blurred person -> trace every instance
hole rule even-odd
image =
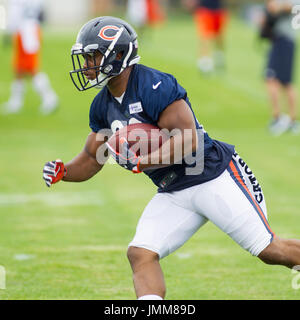
[[[20,111],[24,104],[25,84],[26,76],[32,80],[33,87],[39,95],[41,99],[40,111],[44,114],[48,114],[54,111],[58,105],[58,98],[51,85],[48,77],[46,73],[40,71],[41,30],[40,25],[43,14],[43,0],[9,0],[8,4],[7,31],[13,38],[14,45],[13,50],[13,61],[14,79],[11,85],[11,92],[9,100],[4,105],[4,114],[15,113]]]
[[[266,8],[261,27],[261,37],[270,39],[271,45],[269,53],[268,51],[267,63],[265,71],[265,78],[267,90],[270,99],[272,111],[272,119],[269,125],[270,132],[275,135],[279,135],[289,130],[293,133],[298,134],[300,130],[299,122],[297,120],[297,93],[293,83],[293,75],[295,68],[296,32],[292,26],[292,16],[291,11],[293,5],[300,4],[300,0],[270,0],[266,2]],[[287,102],[289,115],[283,113],[281,103],[281,94],[282,92]]]
[[[80,30],[71,51],[71,56],[74,68],[70,73],[74,84],[78,90],[83,91],[93,88],[101,89],[92,102],[89,113],[89,122],[91,131],[81,152],[65,165],[61,159],[44,164],[43,177],[48,187],[62,180],[68,182],[80,182],[88,180],[101,171],[106,162],[105,149],[106,138],[110,131],[115,132],[128,124],[137,123],[151,124],[169,132],[176,129],[178,134],[171,137],[167,142],[170,147],[164,148],[164,144],[157,150],[146,156],[137,155],[129,146],[125,138],[119,140],[121,152],[109,147],[111,154],[121,166],[133,173],[145,173],[158,188],[158,192],[147,205],[138,223],[135,235],[129,244],[127,254],[133,273],[133,279],[136,295],[139,300],[161,300],[165,297],[166,289],[160,260],[177,250],[198,230],[209,220],[213,223],[243,248],[265,263],[283,265],[291,268],[300,264],[300,240],[283,239],[275,235],[269,226],[265,201],[262,189],[253,173],[235,150],[234,146],[211,138],[195,117],[186,90],[179,84],[173,75],[139,64],[137,35],[133,28],[123,20],[112,17],[100,17],[88,21]],[[186,162],[186,155],[195,152],[204,160],[204,168],[198,172],[188,173],[187,169],[195,166]],[[191,133],[188,138],[181,135],[186,129]],[[177,150],[188,151],[183,154]]]
[[[210,73],[217,69],[224,69],[225,65],[225,60],[224,51],[225,47],[224,42],[224,30],[228,17],[228,13],[225,7],[224,0],[183,0],[184,5],[189,9],[193,11],[194,18],[199,39],[199,44],[197,66],[202,73]]]
[[[163,22],[165,18],[165,15],[160,3],[160,0],[127,0],[127,17],[130,22],[136,29],[139,35],[148,27],[153,27]]]

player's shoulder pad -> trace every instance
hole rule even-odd
[[[142,65],[138,65],[140,66],[139,75],[139,79],[141,90],[144,93],[154,94],[174,85],[174,83],[175,79],[173,75],[148,67]]]

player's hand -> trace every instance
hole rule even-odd
[[[111,154],[115,160],[118,164],[126,169],[131,171],[134,173],[140,173],[142,172],[139,167],[140,163],[141,157],[136,155],[130,148],[127,140],[123,137],[121,137],[119,143],[119,148],[120,152],[118,152],[112,148],[109,144],[105,143],[110,151]]]
[[[43,178],[45,181],[47,186],[49,187],[53,184],[57,183],[59,181],[66,175],[67,171],[65,167],[64,168],[64,164],[61,160],[57,159],[59,160],[47,162],[44,167],[43,172]]]

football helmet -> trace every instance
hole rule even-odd
[[[71,78],[74,84],[79,91],[86,90],[93,87],[101,89],[107,84],[110,79],[120,74],[127,67],[139,62],[140,58],[137,54],[138,48],[137,35],[134,29],[126,22],[118,18],[107,16],[103,16],[91,20],[84,25],[79,32],[76,41],[71,50],[71,54],[73,69],[70,73]],[[96,78],[90,81],[85,77],[84,73],[92,69],[96,72]],[[98,50],[103,56],[101,60],[100,65],[96,65],[96,61],[95,57]],[[93,66],[89,67],[88,61],[88,57],[93,59]]]

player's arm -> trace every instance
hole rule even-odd
[[[92,132],[88,135],[86,143],[82,151],[78,155],[65,165],[66,171],[67,169],[67,174],[63,178],[64,181],[76,182],[80,182],[88,180],[101,170],[104,164],[104,163],[100,164],[96,158],[96,154],[99,147],[104,144],[105,140],[104,138],[99,137],[99,133]]]
[[[97,150],[105,143],[106,137],[99,134],[92,132],[88,135],[86,143],[82,151],[78,155],[65,165],[61,160],[58,160],[49,162],[44,166],[43,177],[49,187],[53,184],[61,180],[72,182],[80,182],[88,180],[101,170],[105,162],[105,158],[104,156],[100,164],[96,158]]]
[[[145,157],[141,157],[139,165],[139,170],[142,171],[147,169],[151,169],[168,166],[168,165],[173,164],[183,159],[188,154],[197,150],[198,142],[194,116],[191,110],[185,101],[182,99],[174,102],[161,112],[157,124],[160,129],[166,129],[170,132],[176,132],[171,137],[169,141],[165,142],[169,144],[169,148],[165,148],[163,144],[158,150]]]
[[[154,169],[168,166],[176,163],[180,163],[184,157],[196,151],[198,146],[198,139],[194,116],[191,110],[185,101],[183,99],[175,101],[161,112],[157,124],[160,129],[167,129],[170,134],[170,138],[157,150],[146,156],[137,156],[130,148],[128,142],[124,137],[120,139],[121,151],[122,152],[118,153],[108,146],[112,155],[119,164],[127,169],[135,173],[139,173],[148,169]]]
[[[273,1],[268,1],[267,6],[268,11],[272,14],[275,15],[290,14],[292,9],[292,3],[288,1],[286,2],[282,2],[282,3],[275,0],[271,0]]]

